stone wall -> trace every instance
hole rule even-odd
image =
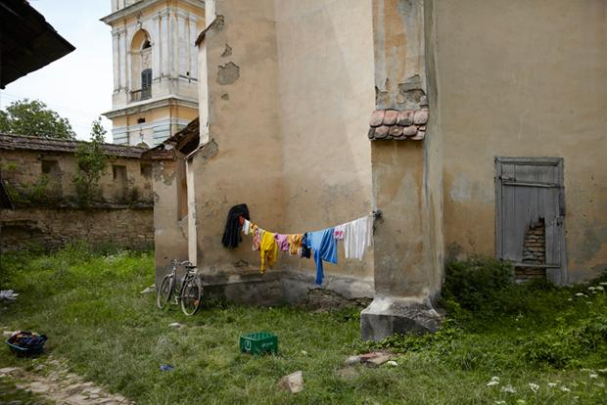
[[[18,250],[32,248],[57,249],[69,243],[82,241],[94,245],[109,244],[133,249],[152,248],[154,235],[153,222],[153,209],[149,208],[141,209],[93,209],[86,210],[74,209],[48,209],[27,208],[14,210],[0,210],[0,245],[3,251]]]

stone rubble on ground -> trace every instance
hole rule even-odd
[[[31,373],[16,367],[7,367],[0,369],[0,378],[14,378],[16,387],[36,394],[53,403],[65,405],[129,405],[133,403],[120,395],[111,394],[100,387],[96,386],[91,382],[86,382],[79,376],[68,371],[66,362],[53,359],[51,354],[48,358],[32,360],[39,363],[35,368],[39,370],[45,368],[52,369],[46,377],[35,373]]]
[[[346,359],[344,363],[347,366],[352,366],[360,363],[365,364],[371,367],[378,367],[384,364],[387,364],[391,366],[397,366],[398,364],[394,361],[391,360],[395,357],[392,353],[386,352],[372,352],[356,356],[351,356]]]
[[[155,293],[156,292],[156,288],[154,284],[152,284],[152,285],[148,287],[141,291],[142,296],[143,295],[151,293]]]
[[[297,371],[293,373],[283,377],[279,382],[279,386],[283,389],[289,392],[293,393],[297,393],[303,391],[303,375],[302,371]]]

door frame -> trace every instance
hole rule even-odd
[[[555,185],[559,190],[559,207],[563,221],[558,237],[560,242],[560,267],[546,267],[546,275],[548,280],[558,285],[564,285],[568,283],[567,270],[567,263],[565,231],[565,220],[566,216],[565,199],[564,174],[564,159],[561,157],[505,157],[499,156],[495,158],[495,162],[496,208],[495,222],[496,230],[496,256],[500,261],[503,256],[503,218],[501,214],[502,210],[502,189],[503,185],[502,174],[502,164],[516,164],[534,166],[547,166],[556,168],[558,184]],[[536,187],[556,187],[553,185],[537,183]],[[525,183],[520,186],[534,186],[534,184]]]

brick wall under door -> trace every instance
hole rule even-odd
[[[566,273],[564,255],[564,238],[563,225],[564,215],[563,160],[559,158],[496,158],[497,179],[497,250],[498,258],[514,263],[517,280],[538,277],[546,277],[558,284],[566,283]]]

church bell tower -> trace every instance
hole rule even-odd
[[[198,34],[204,27],[205,8],[203,0],[112,0],[112,13],[100,20],[112,27],[113,51],[113,80],[112,110],[103,114],[113,122],[113,142],[117,144],[136,145],[143,143],[150,147],[157,145],[178,131],[198,116],[198,54],[195,42]]]

